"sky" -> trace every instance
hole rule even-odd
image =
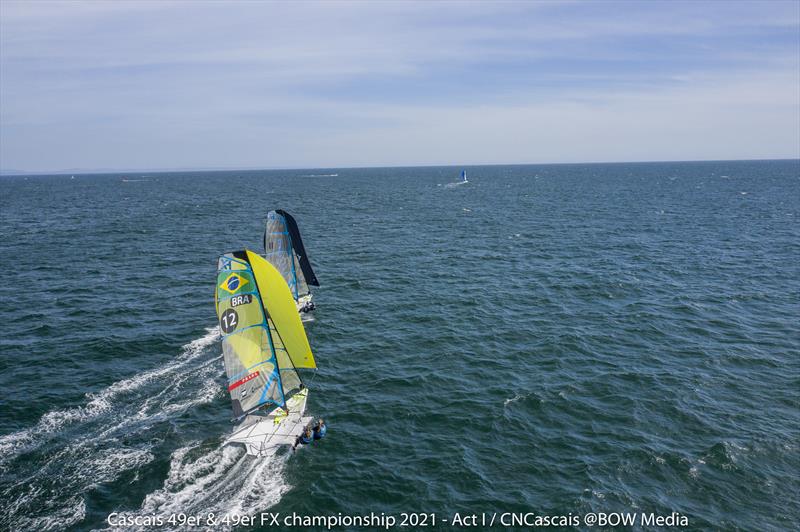
[[[2,0],[0,4],[0,170],[5,172],[110,169],[325,167],[800,158],[800,1],[481,2],[372,2],[56,1],[21,2]]]

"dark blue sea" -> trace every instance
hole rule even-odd
[[[779,161],[466,167],[470,183],[453,187],[461,167],[244,171],[0,177],[0,402],[0,530],[105,530],[111,512],[129,516],[290,514],[313,515],[426,512],[445,520],[455,513],[532,513],[545,516],[624,512],[685,515],[690,530],[798,530],[800,520],[800,160]],[[265,213],[282,207],[296,218],[321,285],[314,293],[318,309],[307,331],[319,368],[310,385],[309,412],[329,420],[328,438],[298,452],[253,460],[238,448],[220,446],[232,425],[213,300],[217,255],[245,247],[260,251]]]

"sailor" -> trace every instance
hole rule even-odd
[[[322,439],[325,435],[327,431],[327,427],[324,421],[321,417],[313,428],[313,438],[316,440]]]
[[[314,437],[310,428],[306,427],[303,433],[297,437],[292,448],[294,451],[298,445],[301,444],[306,445],[312,443]]]

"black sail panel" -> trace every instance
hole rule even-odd
[[[276,212],[284,217],[286,221],[286,225],[291,239],[291,244],[299,264],[304,277],[307,284],[313,286],[319,286],[319,282],[314,272],[309,260],[305,249],[302,240],[296,221],[290,214],[283,210],[276,210]]]

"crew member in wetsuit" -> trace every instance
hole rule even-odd
[[[325,435],[327,430],[324,420],[320,418],[313,428],[313,438],[316,440],[322,439]]]
[[[306,427],[303,433],[297,437],[295,442],[291,450],[295,450],[298,445],[301,444],[305,445],[309,444],[313,441],[314,437],[310,428]]]

